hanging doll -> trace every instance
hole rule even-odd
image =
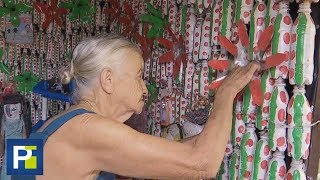
[[[19,139],[26,138],[30,135],[32,125],[31,120],[31,109],[29,104],[25,101],[24,96],[18,94],[13,95],[8,95],[3,98],[3,102],[0,107],[0,117],[2,117],[1,124],[0,123],[1,131],[1,141],[4,142],[0,152],[4,153],[0,155],[5,155],[6,139]],[[11,180],[11,176],[7,175],[6,170],[6,157],[4,157],[1,171],[1,175],[0,180]]]

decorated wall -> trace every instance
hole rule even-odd
[[[67,67],[70,61],[72,51],[78,42],[87,37],[105,34],[111,32],[121,34],[140,46],[145,63],[144,79],[148,89],[149,95],[144,113],[140,116],[135,116],[133,124],[140,127],[140,131],[172,140],[179,140],[200,133],[210,114],[215,91],[235,66],[246,66],[251,60],[263,64],[263,71],[255,75],[250,84],[235,98],[234,109],[233,127],[230,140],[226,148],[226,154],[217,179],[280,179],[300,177],[306,179],[304,161],[309,157],[310,136],[311,132],[313,91],[306,90],[311,95],[307,97],[305,87],[314,87],[314,41],[316,31],[310,8],[312,3],[319,2],[308,0],[295,2],[287,0],[239,0],[235,1],[223,0],[155,0],[151,1],[137,0],[128,1],[122,0],[78,0],[70,1],[56,0],[44,1],[2,0],[0,4],[1,27],[0,48],[2,97],[17,91],[25,97],[31,109],[32,124],[52,116],[69,107],[71,87],[62,85],[57,78],[63,68]],[[292,4],[300,8],[294,12],[289,8]],[[139,123],[142,116],[148,120]]]

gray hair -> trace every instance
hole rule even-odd
[[[61,80],[63,84],[68,84],[73,79],[75,82],[75,87],[72,98],[75,103],[80,101],[82,93],[90,87],[92,80],[96,78],[103,69],[108,68],[114,69],[118,65],[122,63],[123,59],[115,58],[119,50],[130,49],[137,52],[141,54],[139,47],[125,38],[116,34],[108,34],[103,36],[98,36],[89,38],[82,41],[77,45],[73,52],[72,58],[69,69],[63,72],[61,76]]]

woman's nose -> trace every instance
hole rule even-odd
[[[143,96],[147,97],[148,95],[148,90],[143,80],[142,82],[142,86]]]

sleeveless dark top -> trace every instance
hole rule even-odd
[[[87,113],[93,113],[84,109],[76,109],[65,114],[52,121],[42,132],[35,132],[42,126],[34,126],[36,127],[30,135],[29,139],[41,139],[43,140],[43,144],[45,144],[50,135],[51,135],[62,126],[71,119],[76,116],[79,115]],[[105,172],[101,172],[97,178],[97,180],[115,180],[115,175],[111,173]],[[34,180],[36,179],[35,176],[12,176],[12,180]]]

